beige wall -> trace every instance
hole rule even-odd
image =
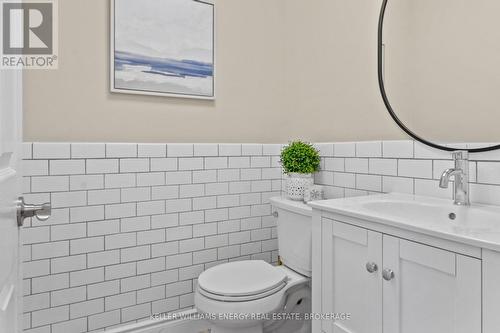
[[[365,0],[317,0],[313,1],[293,0],[217,0],[217,98],[215,102],[126,95],[109,93],[109,36],[109,0],[60,0],[60,54],[59,71],[30,71],[25,74],[25,107],[24,132],[26,141],[224,142],[285,142],[295,137],[315,141],[337,141],[404,138],[402,132],[392,123],[383,106],[378,91],[376,73],[376,32],[379,1]]]

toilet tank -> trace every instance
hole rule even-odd
[[[312,267],[312,208],[301,202],[293,201],[279,197],[271,198],[271,203],[273,207],[273,214],[277,221],[277,231],[279,251],[280,258],[284,265],[299,273],[309,277],[311,276]]]

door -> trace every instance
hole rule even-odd
[[[382,264],[382,234],[359,228],[351,225],[325,219],[323,223],[323,245],[322,308],[322,313],[348,313],[351,317],[347,320],[323,320],[322,325],[323,331],[327,333],[382,333],[382,281],[380,273],[380,268]]]
[[[19,230],[16,219],[16,201],[20,194],[21,187],[20,183],[21,179],[19,165],[21,148],[22,116],[22,75],[20,70],[0,70],[0,333],[21,332],[20,321],[20,304],[22,295],[19,268]]]
[[[384,333],[481,333],[481,260],[457,254],[440,249],[384,235],[383,240],[383,262],[384,266],[383,299],[383,317]]]

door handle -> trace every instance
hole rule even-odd
[[[18,226],[22,226],[24,223],[24,219],[31,217],[36,217],[40,221],[45,221],[49,219],[51,215],[51,203],[46,203],[39,205],[26,204],[23,197],[19,197],[17,204],[17,220]]]
[[[383,278],[387,281],[394,279],[395,275],[394,271],[390,269],[384,269],[382,273]]]
[[[373,262],[368,262],[366,265],[366,269],[369,273],[373,273],[377,272],[378,268],[377,264]]]

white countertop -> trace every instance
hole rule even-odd
[[[415,232],[431,236],[500,252],[500,207],[475,204],[468,207],[457,206],[450,200],[394,193],[386,194],[309,202],[309,206],[321,210]],[[448,215],[453,212],[457,217],[453,220]]]

